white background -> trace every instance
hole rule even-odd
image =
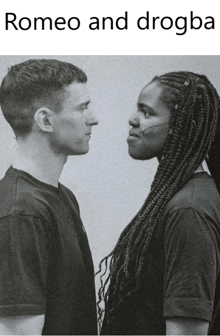
[[[60,180],[73,191],[80,204],[81,214],[88,233],[96,269],[101,258],[111,251],[120,233],[139,209],[147,196],[157,165],[156,159],[149,162],[134,161],[128,156],[126,139],[129,127],[128,119],[135,111],[135,106],[138,95],[143,86],[155,76],[171,70],[188,70],[206,74],[220,93],[220,58],[219,54],[220,18],[218,1],[203,2],[199,1],[140,1],[72,1],[10,1],[1,3],[0,20],[1,53],[0,60],[0,81],[6,73],[8,66],[35,57],[51,57],[72,62],[84,70],[88,76],[88,86],[91,94],[92,108],[100,122],[94,129],[89,153],[85,156],[69,158]],[[25,17],[32,19],[39,16],[49,16],[54,20],[58,17],[68,18],[75,16],[81,20],[81,27],[73,32],[67,28],[61,31],[55,29],[42,31],[32,29],[25,31],[11,29],[5,30],[5,12],[15,13],[18,19]],[[2,177],[9,164],[13,161],[15,146],[12,132],[1,115],[0,120],[0,177]],[[90,18],[96,16],[100,18],[110,16],[115,20],[126,12],[128,12],[128,30],[109,29],[94,31],[89,29]],[[175,20],[179,16],[187,16],[187,31],[182,37],[175,34],[179,31],[175,26],[169,30],[163,30],[158,23],[155,30],[152,29],[152,16],[170,16]],[[150,11],[150,30],[139,30],[136,24],[138,17],[146,15],[146,11]],[[204,20],[201,30],[190,30],[190,11]],[[205,16],[215,17],[215,30],[204,30]]]
[[[207,1],[191,0],[178,1],[172,0],[138,0],[134,1],[116,0],[107,1],[95,0],[64,0],[56,1],[40,0],[36,1],[20,0],[9,0],[5,1],[1,1],[0,22],[1,46],[2,51],[1,54],[15,54],[30,55],[28,54],[70,55],[74,54],[81,55],[166,55],[176,55],[219,54],[220,17],[219,4],[219,0],[211,0]],[[50,17],[54,20],[58,17],[63,17],[67,19],[74,16],[79,18],[81,22],[81,26],[78,30],[74,31],[67,29],[60,31],[55,29],[42,31],[30,29],[26,31],[10,29],[5,32],[5,13],[15,13],[18,19],[25,17],[32,19],[35,17]],[[146,15],[146,11],[150,11],[150,26],[152,26],[152,16],[158,16],[161,18],[168,16],[172,17],[174,21],[178,16],[186,16],[188,20],[187,24],[188,28],[186,34],[182,36],[175,35],[178,30],[174,27],[169,30],[165,30],[161,29],[157,22],[156,29],[140,30],[137,27],[137,19],[142,16]],[[91,17],[95,16],[100,18],[110,16],[115,20],[119,17],[124,15],[126,10],[128,13],[128,30],[107,29],[103,30],[93,31],[88,28]],[[215,18],[215,30],[205,30],[204,27],[198,30],[191,30],[189,19],[191,10],[195,16],[200,16],[203,20],[203,26],[206,21],[204,17],[211,16]]]

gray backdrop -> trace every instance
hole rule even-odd
[[[220,78],[219,74],[220,62],[220,56],[41,56],[0,56],[0,81],[4,76],[9,66],[23,61],[30,58],[55,58],[73,63],[84,70],[88,76],[88,86],[91,96],[91,108],[99,120],[99,125],[93,128],[92,138],[90,142],[90,151],[87,155],[70,157],[64,168],[61,178],[61,182],[71,189],[76,196],[80,205],[82,218],[88,234],[96,270],[99,262],[115,245],[120,233],[140,208],[148,193],[157,165],[156,160],[142,162],[131,159],[127,153],[127,144],[126,140],[129,128],[128,119],[136,110],[136,103],[139,92],[155,75],[159,75],[168,71],[179,70],[185,70],[192,71],[207,75],[220,93]],[[0,179],[4,174],[7,168],[12,162],[15,151],[15,142],[12,131],[2,116],[0,114]]]

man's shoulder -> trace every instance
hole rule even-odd
[[[45,208],[45,200],[44,193],[43,189],[39,187],[39,185],[29,178],[28,174],[25,175],[24,173],[10,167],[3,178],[0,182],[0,218],[3,218],[5,216],[16,213],[27,216],[35,216],[39,217],[39,214],[42,213],[42,209]]]
[[[0,182],[0,219],[12,213],[18,213],[21,215],[39,217],[44,220],[50,219],[53,214],[57,212],[58,208],[60,213],[62,208],[64,210],[73,206],[79,213],[79,208],[78,203],[73,193],[66,187],[62,184],[60,182],[58,188],[35,179],[34,177],[23,171],[10,167],[3,178]]]

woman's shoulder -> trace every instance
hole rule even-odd
[[[213,178],[209,176],[207,172],[202,172],[194,175],[172,198],[166,205],[165,212],[172,212],[189,208],[194,210],[200,213],[207,212],[214,212],[220,214],[220,196],[218,192]]]

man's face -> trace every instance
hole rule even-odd
[[[132,158],[142,160],[147,160],[156,157],[159,159],[161,158],[164,146],[168,132],[168,125],[171,113],[165,104],[160,98],[163,89],[159,87],[156,81],[146,86],[141,92],[138,99],[137,104],[137,112],[130,118],[129,122],[132,127],[129,132],[129,136],[127,140],[129,148],[129,154]]]
[[[53,127],[53,131],[50,138],[50,144],[53,151],[58,154],[69,155],[77,155],[86,154],[89,150],[89,142],[91,135],[92,130],[92,126],[97,125],[98,121],[93,114],[89,111],[88,106],[90,102],[90,97],[87,90],[86,85],[81,83],[73,83],[65,88],[64,98],[61,111],[57,113],[53,112],[52,116],[51,121]]]

